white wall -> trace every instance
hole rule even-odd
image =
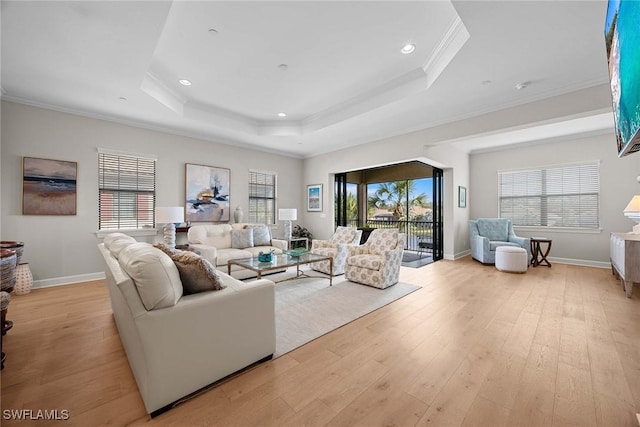
[[[609,261],[609,232],[629,232],[635,223],[623,216],[622,211],[634,194],[640,194],[640,186],[635,178],[640,174],[640,154],[635,154],[622,158],[617,158],[615,138],[613,134],[526,146],[479,154],[471,154],[470,159],[470,178],[471,218],[496,217],[498,212],[498,198],[497,171],[504,170],[546,166],[588,161],[600,160],[600,231],[596,233],[562,232],[552,232],[542,229],[516,228],[516,234],[524,236],[542,236],[552,238],[553,242],[550,257],[564,262],[605,266]]]
[[[249,169],[275,171],[278,175],[278,205],[303,210],[302,160],[129,126],[10,102],[2,102],[1,201],[2,240],[19,240],[25,242],[24,262],[28,262],[37,284],[46,285],[87,279],[104,270],[96,245],[99,241],[96,235],[98,222],[97,201],[97,147],[131,152],[157,155],[157,206],[184,206],[185,196],[185,162],[230,168],[231,172],[231,210],[240,205],[245,213],[245,219],[248,212],[248,192],[247,177]],[[78,162],[77,193],[77,216],[22,216],[22,156],[67,160]],[[151,240],[161,240],[161,230]]]
[[[313,157],[305,160],[304,169],[304,185],[322,183],[324,187],[324,213],[306,212],[301,221],[319,238],[325,238],[331,235],[333,228],[333,174],[353,170],[417,159],[444,169],[443,213],[444,227],[444,256],[449,260],[468,254],[469,249],[467,220],[473,217],[472,207],[478,200],[478,195],[470,187],[469,167],[469,156],[464,152],[455,149],[450,142],[481,134],[497,133],[509,129],[519,129],[534,123],[548,123],[562,117],[586,115],[594,111],[611,110],[610,91],[607,84],[589,88],[504,109],[410,133]],[[458,208],[458,186],[468,187],[467,208]]]
[[[444,188],[443,192],[444,210],[444,253],[446,258],[453,259],[456,255],[463,254],[469,248],[466,228],[461,225],[467,218],[467,210],[452,207],[457,205],[457,185],[468,186],[468,155],[452,148],[443,146],[425,147],[426,144],[432,141],[429,129],[407,134],[306,159],[304,166],[304,176],[305,184],[323,184],[324,212],[305,212],[302,223],[318,238],[328,238],[334,231],[334,195],[333,178],[336,173],[382,165],[403,162],[416,159],[428,164],[444,168]]]

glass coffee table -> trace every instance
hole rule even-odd
[[[295,266],[297,275],[277,282],[281,282],[301,278],[321,278],[325,276],[310,276],[300,270],[300,266],[306,264],[323,261],[329,261],[330,265],[330,271],[333,271],[333,258],[329,256],[318,255],[311,253],[306,253],[300,256],[293,256],[285,254],[274,255],[271,262],[260,262],[257,257],[251,258],[246,258],[229,260],[227,265],[228,269],[228,274],[231,274],[231,266],[236,265],[249,270],[253,271],[257,273],[257,277],[259,280],[264,272]],[[332,287],[332,276],[328,274],[330,285]]]

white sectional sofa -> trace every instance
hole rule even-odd
[[[195,250],[208,260],[220,270],[227,272],[227,262],[232,259],[257,257],[260,252],[268,252],[273,250],[277,255],[288,248],[287,240],[274,239],[271,235],[271,230],[268,226],[261,224],[235,223],[231,224],[196,225],[191,226],[188,232],[188,240],[190,248]],[[233,265],[230,273],[234,278],[243,279],[257,276],[255,272]],[[274,273],[285,270],[275,270]],[[252,237],[248,237],[250,233]]]
[[[105,237],[104,242],[98,245],[106,265],[106,283],[117,328],[147,412],[153,416],[171,408],[174,402],[256,362],[271,358],[275,350],[275,287],[273,282],[265,279],[243,283],[218,270],[224,289],[184,295],[180,275],[173,261],[167,254],[146,243],[137,243],[132,237],[112,234]]]

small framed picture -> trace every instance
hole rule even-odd
[[[314,185],[307,185],[307,211],[312,212],[322,212],[322,184],[318,184]]]
[[[466,187],[460,186],[458,188],[458,207],[461,208],[466,208],[467,206],[467,191]]]

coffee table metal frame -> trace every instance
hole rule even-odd
[[[257,273],[257,278],[261,279],[263,273],[288,267],[296,266],[296,275],[279,281],[277,283],[300,278],[322,278],[325,276],[310,276],[300,270],[300,266],[306,264],[323,261],[329,261],[330,265],[330,271],[333,271],[333,258],[329,256],[318,255],[311,253],[307,253],[301,256],[295,257],[284,254],[274,255],[272,262],[260,262],[257,257],[249,258],[233,259],[228,261],[227,266],[228,274],[231,275],[231,266],[236,265],[249,270],[253,271]],[[327,274],[330,284],[332,287],[332,276]]]

